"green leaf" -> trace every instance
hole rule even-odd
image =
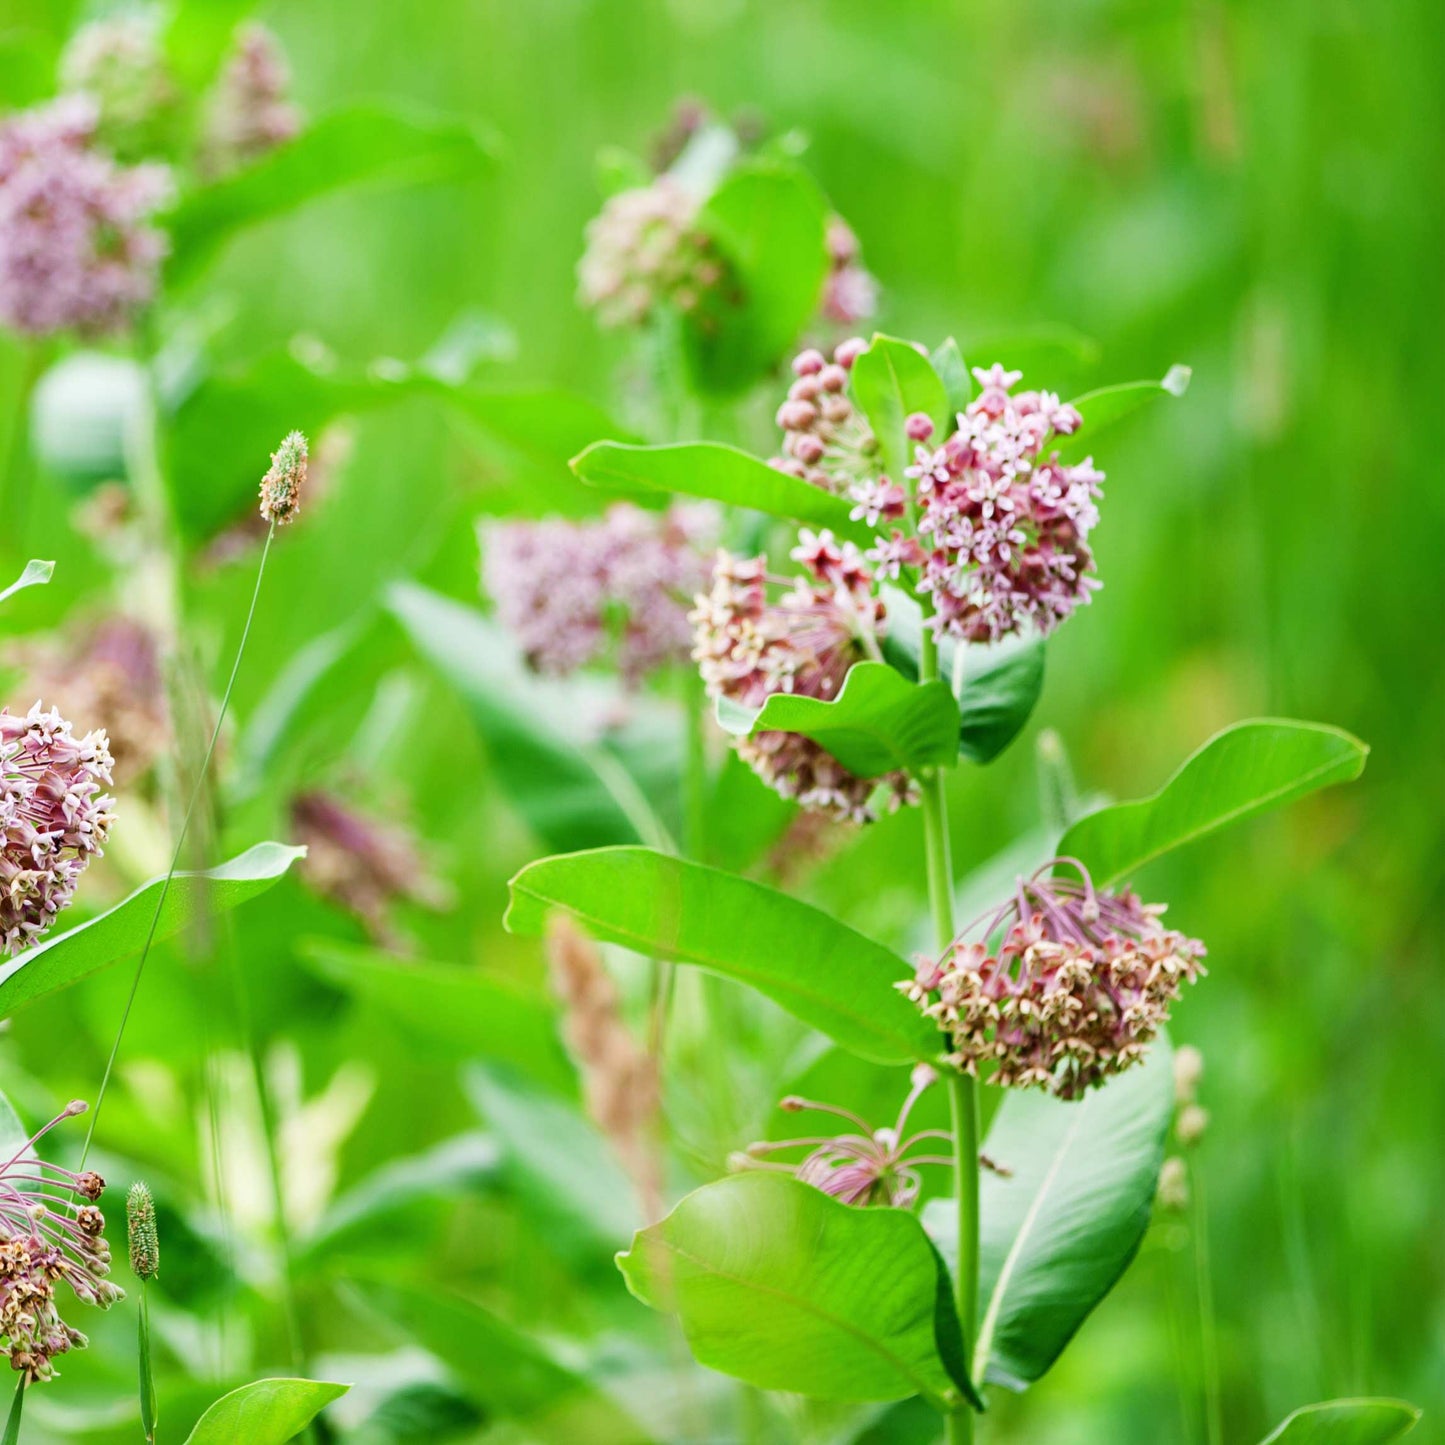
[[[1403,1401],[1381,1398],[1336,1399],[1295,1410],[1261,1445],[1388,1445],[1411,1431],[1422,1415],[1419,1409]]]
[[[1191,368],[1174,364],[1161,380],[1124,383],[1101,388],[1084,394],[1071,402],[1083,418],[1083,426],[1073,436],[1057,438],[1057,451],[1066,460],[1091,452],[1097,435],[1145,405],[1167,396],[1179,398],[1186,394],[1192,375]]]
[[[19,1445],[26,1383],[24,1375],[18,1378],[3,1437],[0,1437],[0,1445]]]
[[[285,1445],[304,1430],[324,1407],[349,1391],[350,1385],[291,1378],[275,1378],[256,1381],[224,1395],[206,1410],[187,1439],[187,1445],[233,1445],[242,1440],[248,1445]]]
[[[895,669],[883,663],[861,662],[851,668],[837,697],[830,701],[788,694],[773,694],[760,709],[719,708],[719,722],[729,731],[742,736],[769,731],[795,732],[816,741],[845,767],[862,778],[874,778],[893,770],[951,765],[957,753],[960,724],[958,707],[947,684],[940,681],[920,685],[906,681]]]
[[[985,1170],[980,1178],[980,1324],[973,1364],[974,1376],[1021,1391],[1048,1371],[1086,1318],[1125,1272],[1147,1228],[1174,1107],[1171,1052],[1163,1037],[1154,1044],[1146,1061],[1072,1103],[1037,1090],[1007,1090],[984,1145],[990,1158],[1012,1172],[1009,1178]],[[951,1199],[928,1204],[924,1218],[947,1258],[955,1254],[956,1207]]]
[[[0,1018],[7,1017],[19,1007],[77,982],[144,948],[164,880],[158,876],[111,909],[24,952],[0,967]],[[236,907],[268,890],[306,850],[264,841],[225,863],[204,871],[175,873],[155,928],[156,943],[176,934],[203,917]]]
[[[387,1280],[369,1278],[357,1282],[357,1300],[396,1334],[434,1354],[445,1365],[459,1388],[489,1414],[524,1425],[526,1438],[552,1445],[652,1445],[649,1433],[594,1382],[560,1362],[551,1352],[478,1304],[439,1289],[411,1289]]]
[[[946,436],[954,430],[956,416],[966,408],[973,398],[974,392],[973,379],[957,341],[950,336],[935,349],[930,358],[933,369],[943,384],[947,395],[949,413],[941,435]]]
[[[1159,792],[1146,799],[1107,807],[1085,816],[1068,829],[1060,843],[1059,855],[1080,858],[1100,885],[1114,883],[1166,852],[1206,836],[1227,825],[1283,805],[1324,787],[1360,776],[1369,748],[1351,735],[1332,726],[1281,719],[1241,721],[1215,735],[1190,757]]]
[[[886,473],[897,485],[906,486],[904,470],[912,464],[914,443],[905,434],[905,420],[911,413],[922,412],[934,419],[936,437],[943,438],[951,429],[949,393],[928,359],[912,343],[876,333],[868,349],[855,359],[849,382],[854,399],[863,410],[879,443]]]
[[[496,143],[471,123],[406,113],[395,108],[366,105],[337,110],[313,121],[299,136],[243,170],[188,194],[168,219],[173,251],[168,273],[172,284],[195,276],[240,230],[294,210],[321,196],[358,185],[407,185],[467,178],[490,169],[496,157]]]
[[[460,1061],[482,1057],[508,1067],[550,1091],[573,1097],[577,1093],[576,1072],[559,1042],[556,1010],[549,1000],[525,992],[509,981],[469,965],[447,965],[400,959],[380,951],[318,938],[303,941],[299,954],[318,975],[374,1005],[387,1019],[417,1040],[430,1054]]]
[[[596,938],[617,943],[648,956],[695,964],[751,985],[803,1020],[864,1057],[890,1064],[936,1057],[940,1039],[934,1026],[892,985],[910,972],[902,958],[819,910],[775,890],[727,873],[641,848],[618,847],[543,859],[524,868],[511,882],[511,901],[504,923],[511,932],[538,935],[553,908],[569,912]]]
[[[851,504],[845,499],[775,469],[740,449],[715,443],[701,442],[656,446],[638,446],[602,440],[588,447],[570,463],[575,474],[589,485],[626,494],[646,504],[650,490],[709,499],[822,528],[866,546],[875,538],[872,530],[850,516]]]
[[[665,838],[667,828],[658,811],[669,813],[676,806],[681,772],[681,723],[667,709],[638,698],[629,703],[629,721],[621,727],[606,728],[605,720],[617,710],[617,686],[599,677],[557,681],[535,677],[524,667],[512,641],[478,611],[409,582],[387,588],[386,604],[422,655],[434,665],[465,701],[494,765],[493,776],[546,847],[564,849]]]
[[[725,177],[699,212],[696,226],[712,238],[731,268],[730,278],[740,289],[739,305],[705,306],[686,325],[687,354],[694,380],[701,391],[731,395],[747,387],[783,359],[818,307],[827,267],[826,236],[827,205],[815,182],[801,167],[780,159],[744,162]]]
[[[0,593],[0,602],[4,601],[16,593],[32,586],[49,583],[53,575],[55,565],[54,561],[31,559],[26,565],[18,579]]]
[[[783,797],[762,781],[748,764],[729,748],[717,769],[710,797],[707,836],[709,862],[733,872],[745,872],[768,850],[781,841],[800,810],[796,803]]]
[[[850,1207],[806,1184],[776,1174],[745,1172],[693,1191],[662,1221],[638,1232],[631,1248],[617,1257],[631,1293],[653,1308],[678,1314],[692,1352],[702,1364],[765,1388],[836,1400],[893,1400],[921,1393],[944,1408],[970,1392],[946,1269],[915,1216],[895,1209]]]

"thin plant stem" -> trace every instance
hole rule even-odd
[[[1206,1434],[1209,1445],[1224,1445],[1221,1383],[1216,1316],[1213,1297],[1202,1170],[1197,1168],[1190,1171],[1192,1226],[1196,1280],[1200,1317],[1200,1351],[1203,1376]]]
[[[20,1432],[26,1383],[25,1376],[20,1374],[3,1436],[0,1440],[0,1445],[18,1445]]]
[[[155,1445],[157,1423],[158,1417],[153,1374],[148,1303],[148,1282],[142,1279],[140,1290],[139,1314],[138,1357],[141,1421],[147,1445]]]

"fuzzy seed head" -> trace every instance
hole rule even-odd
[[[301,494],[307,478],[308,448],[306,438],[300,431],[293,431],[284,438],[271,458],[271,466],[262,479],[260,490],[260,511],[263,519],[276,525],[283,525],[292,521],[299,511]]]
[[[129,1190],[126,1207],[129,1254],[132,1272],[144,1282],[157,1276],[159,1265],[158,1233],[153,1198],[147,1185],[142,1181],[136,1181]]]

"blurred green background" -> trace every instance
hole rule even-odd
[[[1062,733],[1083,789],[1140,796],[1221,724],[1272,713],[1339,723],[1373,747],[1364,779],[1155,866],[1144,890],[1210,946],[1211,977],[1178,1008],[1174,1036],[1203,1050],[1210,1128],[1200,1151],[1226,1440],[1255,1440],[1295,1405],[1340,1394],[1398,1394],[1434,1411],[1418,1438],[1434,1439],[1445,1404],[1445,986],[1438,921],[1445,847],[1445,672],[1439,635],[1445,502],[1437,455],[1445,383],[1441,85],[1445,6],[1401,0],[1084,0],[1071,4],[868,3],[864,0],[528,0],[528,4],[312,0],[259,11],[284,40],[308,111],[377,95],[464,114],[496,130],[504,159],[484,183],[338,197],[245,238],[207,283],[236,304],[226,345],[241,355],[311,332],[348,359],[420,354],[464,305],[504,319],[520,344],[504,375],[611,399],[617,352],[573,302],[582,227],[598,206],[593,159],[607,143],[643,149],[683,94],[808,135],[808,164],[856,231],[884,291],[883,327],[900,335],[973,340],[1065,326],[1097,342],[1097,364],[1025,382],[1062,389],[1194,366],[1191,393],[1110,438],[1097,555],[1106,590],[1051,645],[1046,693],[1026,736],[991,771],[960,774],[952,801],[962,869],[998,851],[1037,819],[1032,737],[1044,726]],[[324,519],[280,548],[236,703],[242,719],[289,658],[403,571],[475,600],[474,515],[565,501],[567,475],[516,483],[484,463],[434,407],[418,402],[359,422],[350,463]],[[1058,1368],[1023,1399],[1001,1401],[992,1440],[1062,1445],[1203,1440],[1192,1382],[1208,1365],[1198,1337],[1192,1253],[1164,1227]],[[500,932],[505,879],[537,850],[500,798],[458,703],[418,669],[412,703],[427,720],[390,748],[379,800],[395,781],[470,906],[426,927],[429,952],[535,975],[534,948]],[[379,1071],[362,1127],[340,1156],[344,1178],[463,1126],[466,1113],[444,1075],[351,1014],[286,960],[316,907],[288,882],[277,905],[241,918],[265,971],[270,1025],[300,1041],[311,1088],[358,1052]],[[913,819],[892,818],[829,862],[814,893],[880,937],[906,935],[923,885]],[[110,1016],[123,981],[106,977],[16,1020],[13,1043],[48,1088],[89,1087],[103,1030],[66,1025]],[[567,1299],[547,1300],[546,1236],[507,1233],[480,1207],[462,1251],[518,1317],[567,1315]],[[380,623],[365,666],[335,685],[292,766],[312,778],[363,720],[376,678],[406,661],[404,642]],[[205,1012],[202,988],[175,966],[149,983],[131,1045],[140,1057]],[[245,567],[212,572],[197,585],[198,645],[225,658],[251,581]],[[39,509],[13,550],[86,562],[59,508]],[[63,36],[77,6],[6,0],[6,22]],[[13,604],[21,626],[49,625],[65,576]]]

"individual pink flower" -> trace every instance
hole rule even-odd
[[[1045,1089],[1064,1099],[1074,1099],[1142,1059],[1184,984],[1203,974],[1204,945],[1160,924],[1161,905],[1143,905],[1133,893],[1097,890],[1082,863],[1059,858],[1028,879],[1020,879],[1011,898],[967,927],[940,960],[922,959],[913,978],[896,985],[950,1036],[954,1065],[972,1074],[989,1061],[995,1065],[992,1083]],[[1070,869],[1077,878],[1049,872]]]
[[[166,236],[147,222],[170,195],[169,171],[158,165],[121,166],[94,144],[97,121],[96,103],[84,96],[70,96],[0,121],[0,324],[37,336],[68,330],[97,335],[117,330],[154,296],[160,263],[167,251]]]

